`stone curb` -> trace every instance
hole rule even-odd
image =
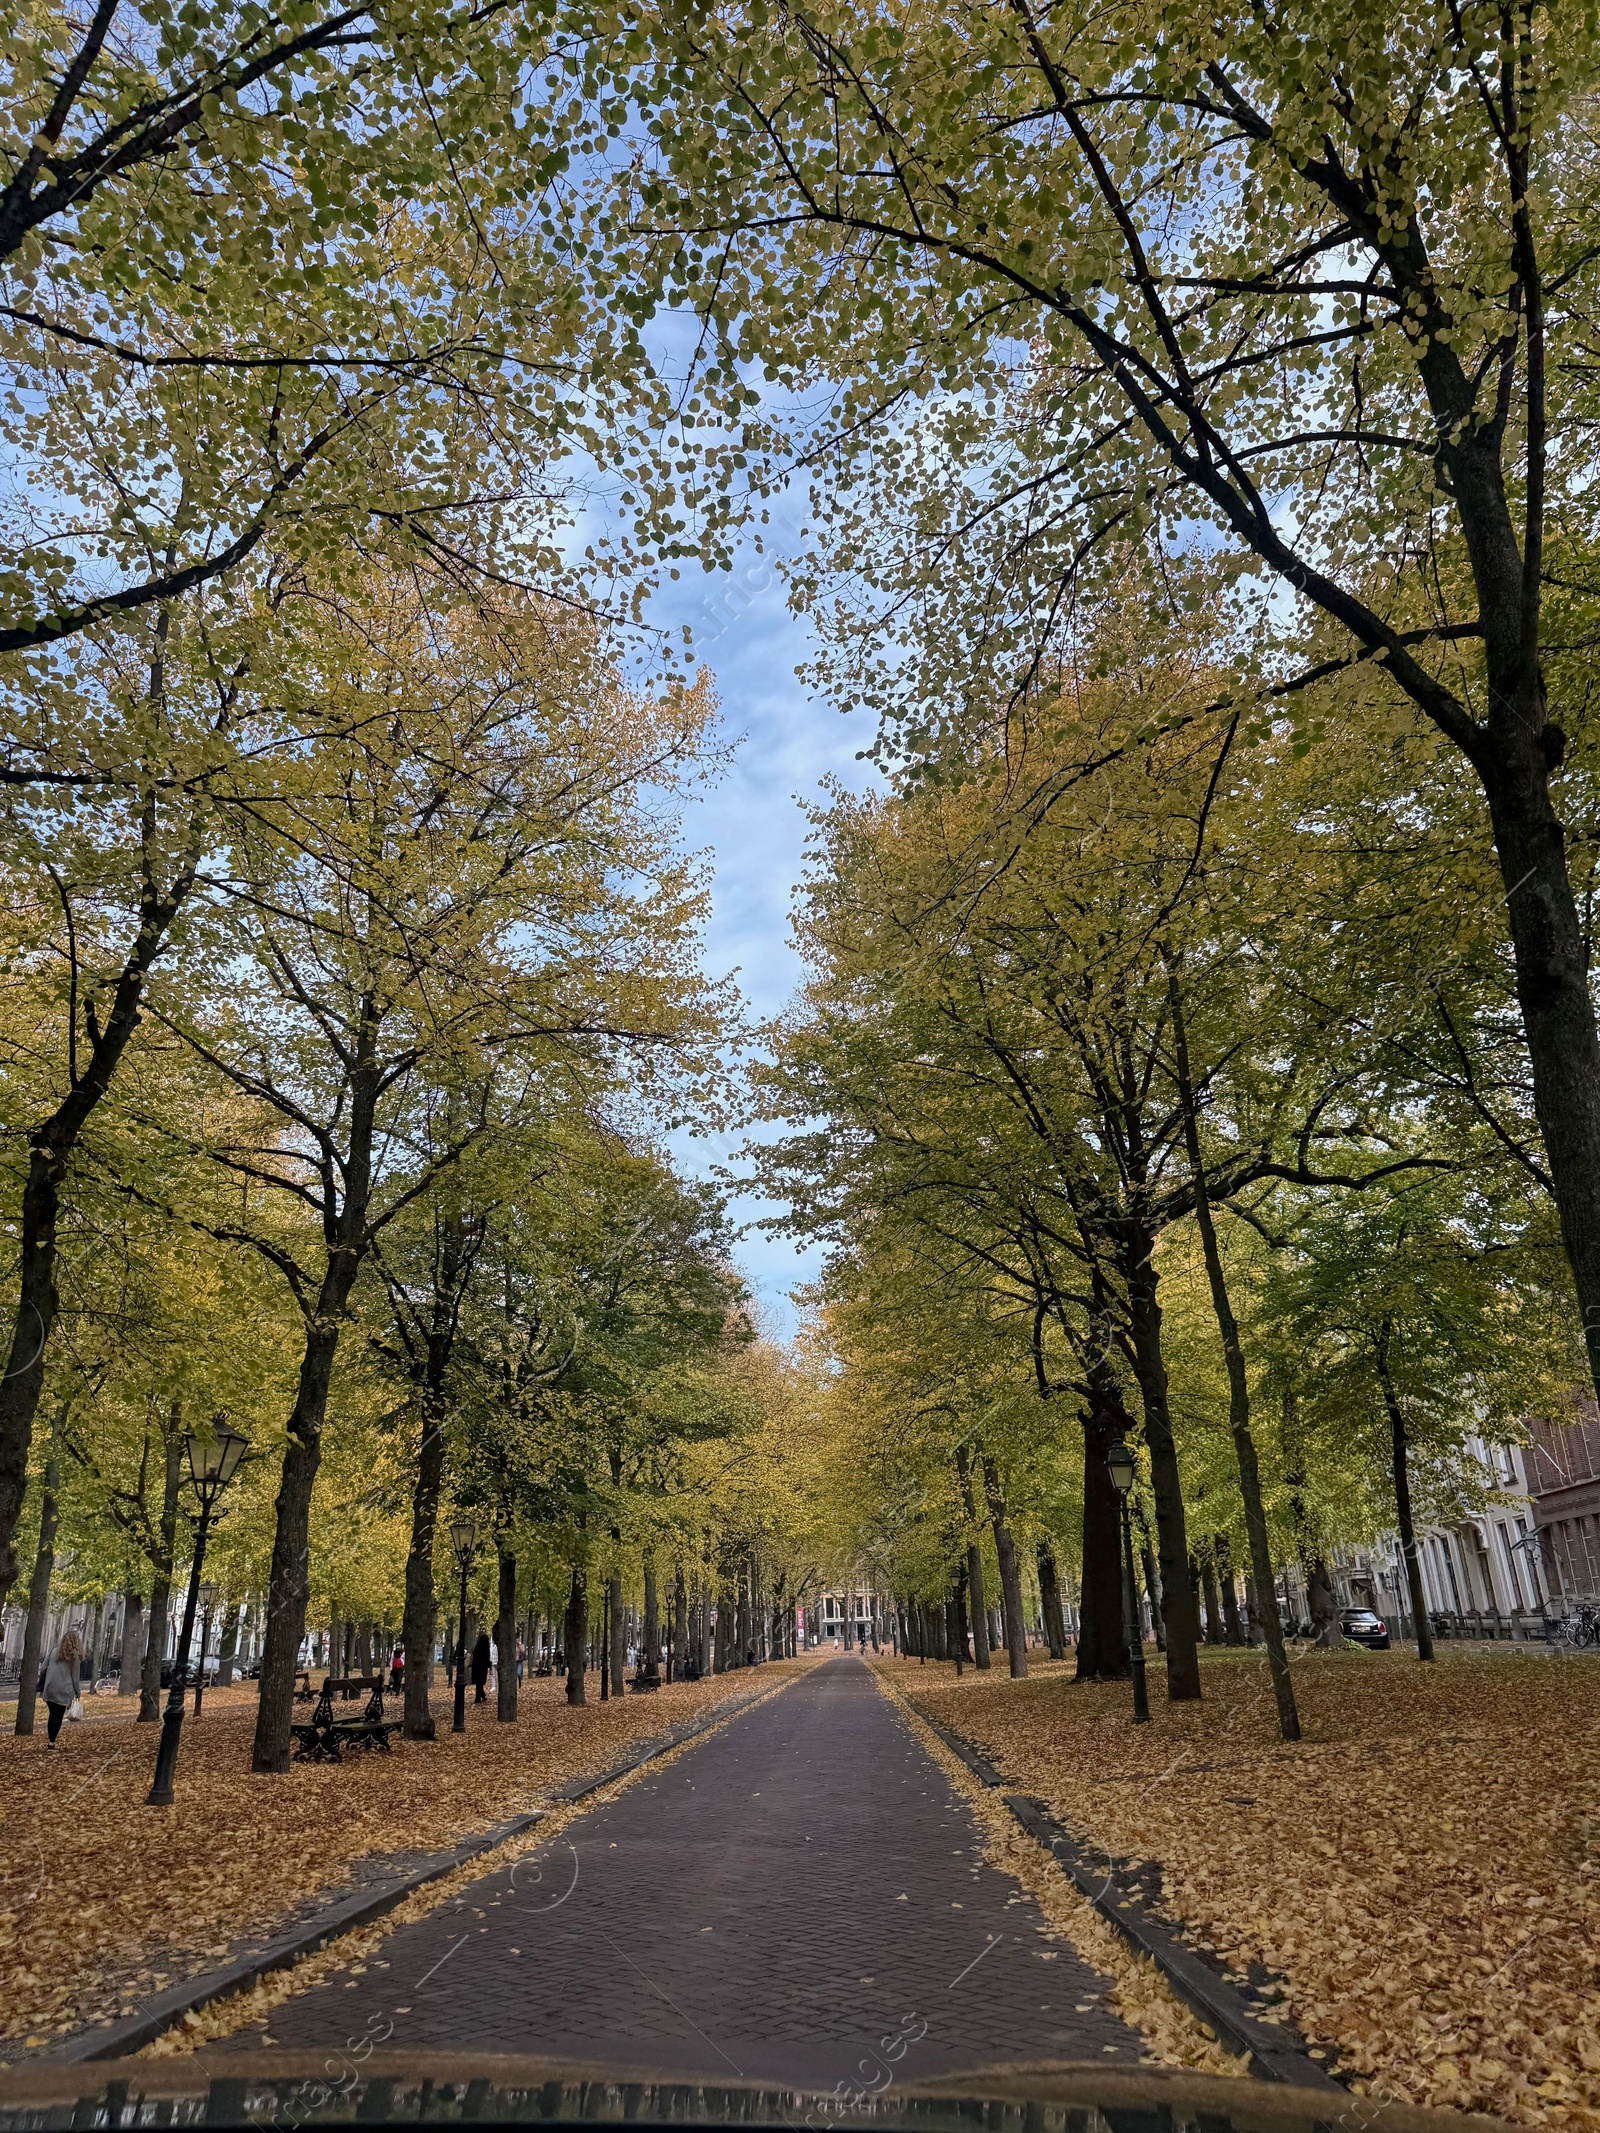
[[[197,2009],[248,1988],[270,1973],[293,1965],[334,1939],[388,1913],[413,1892],[523,1834],[546,1816],[548,1806],[526,1812],[430,1857],[409,1872],[349,1896],[277,1940],[222,1967],[198,1974],[149,2000],[138,2013],[78,2035],[37,2055],[34,2063],[80,2063],[131,2056]],[[572,1805],[748,1708],[772,1691],[767,1686],[723,1703],[647,1741],[641,1750],[598,1775],[576,1779],[549,1794],[550,1805]]]
[[[1118,1871],[1108,1858],[1095,1859],[1049,1814],[1041,1801],[1026,1795],[1003,1793],[1003,1803],[1021,1827],[1053,1856],[1077,1890],[1137,1951],[1153,1962],[1178,1997],[1213,2030],[1222,2047],[1247,2061],[1251,2073],[1263,2081],[1348,2094],[1324,2067],[1311,2059],[1282,2032],[1253,2014],[1241,1994],[1138,1897],[1119,1885]],[[918,1716],[986,1787],[1002,1789],[1006,1780],[976,1747],[918,1712]]]

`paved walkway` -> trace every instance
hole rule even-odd
[[[615,1799],[584,1814],[537,1854],[486,1876],[456,1901],[393,1933],[360,1974],[341,1972],[275,2011],[265,2033],[287,2049],[340,2049],[370,2035],[392,2049],[540,2053],[624,2068],[831,2088],[840,2080],[871,2087],[1028,2059],[1137,2066],[1142,2042],[1105,2007],[1106,1982],[1045,1933],[1037,1906],[1008,1878],[983,1863],[971,1812],[857,1659],[825,1663]]]

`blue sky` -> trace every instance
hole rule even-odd
[[[830,773],[860,787],[876,774],[854,758],[872,740],[872,729],[857,715],[845,718],[808,692],[794,672],[806,656],[809,630],[789,613],[779,576],[753,545],[743,551],[732,574],[688,572],[653,604],[652,620],[688,625],[695,633],[697,657],[716,677],[725,738],[740,741],[730,770],[686,811],[685,841],[708,851],[714,868],[713,908],[706,944],[706,967],[716,975],[736,968],[747,1009],[755,1018],[776,1014],[790,995],[801,973],[788,936],[791,896],[800,873],[805,824],[801,809]],[[797,1322],[787,1293],[816,1270],[819,1255],[750,1230],[741,1240],[737,1257],[759,1300],[766,1330],[782,1338]],[[672,1145],[683,1168],[702,1172],[734,1156],[739,1140],[709,1141],[680,1134]],[[750,1224],[768,1209],[755,1195],[742,1195],[733,1205],[735,1220]]]

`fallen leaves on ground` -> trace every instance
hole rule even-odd
[[[254,1687],[207,1696],[201,1718],[186,1718],[172,1808],[146,1807],[160,1727],[134,1724],[134,1706],[63,1730],[61,1746],[50,1752],[43,1737],[0,1739],[0,2055],[12,2058],[86,2024],[133,2011],[139,2001],[225,1959],[239,1943],[268,1938],[296,1915],[348,1891],[392,1855],[433,1852],[536,1804],[555,1786],[614,1764],[631,1744],[810,1663],[801,1659],[572,1709],[559,1679],[524,1681],[517,1724],[498,1725],[493,1703],[469,1708],[467,1733],[451,1735],[447,1710],[432,1744],[395,1740],[391,1754],[354,1753],[339,1764],[294,1764],[284,1777],[252,1776],[248,1766],[255,1716]]]
[[[1133,1728],[1126,1684],[1076,1684],[1067,1665],[1046,1665],[1027,1681],[893,1660],[884,1668],[922,1711],[979,1744],[1016,1788],[1039,1796],[1066,1826],[1120,1858],[1159,1869],[1164,1910],[1238,1975],[1260,1965],[1285,1987],[1284,2013],[1348,2080],[1378,2096],[1494,2113],[1526,2123],[1600,2128],[1600,1664],[1586,1658],[1445,1655],[1429,1667],[1398,1650],[1388,1654],[1307,1654],[1293,1670],[1305,1739],[1281,1743],[1263,1654],[1206,1653],[1201,1705],[1167,1705],[1152,1667],[1152,1724]]]
[[[914,1706],[899,1692],[906,1684],[899,1669],[884,1667],[879,1673],[921,1743],[963,1797],[979,1827],[984,1854],[991,1865],[1023,1886],[1037,1903],[1049,1927],[1074,1947],[1084,1962],[1110,1980],[1113,2010],[1145,2039],[1151,2062],[1223,2074],[1240,2075],[1240,2063],[1217,2044],[1212,2033],[1175,1994],[1152,1962],[1135,1951],[1076,1889],[1037,1843],[1022,1831],[996,1791],[984,1785],[919,1719]]]

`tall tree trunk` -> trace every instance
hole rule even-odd
[[[1137,1536],[1138,1563],[1148,1601],[1151,1630],[1159,1652],[1166,1652],[1166,1638],[1161,1585],[1149,1530],[1142,1503],[1134,1502],[1131,1524]]]
[[[1419,1661],[1430,1662],[1435,1657],[1413,1519],[1408,1470],[1408,1432],[1403,1410],[1388,1367],[1389,1327],[1383,1326],[1377,1357],[1379,1379],[1390,1425],[1392,1467],[1398,1531],[1410,1598]]]
[[[1195,1200],[1195,1217],[1229,1381],[1229,1418],[1238,1469],[1252,1567],[1258,1589],[1272,1596],[1276,1587],[1251,1420],[1248,1377],[1236,1319],[1233,1314],[1214,1224],[1200,1140],[1177,964],[1168,960],[1169,996],[1173,1013],[1175,1056],[1185,1137]],[[1281,1736],[1285,1741],[1299,1741],[1301,1730],[1276,1604],[1272,1604],[1264,1624],[1272,1682]]]
[[[60,1477],[59,1440],[61,1421],[59,1413],[44,1473],[38,1541],[30,1584],[14,1732],[27,1737],[33,1733],[44,1635],[48,1616],[50,1589],[54,1560],[54,1541],[58,1520],[58,1497]]]
[[[495,1636],[498,1653],[497,1682],[497,1722],[516,1723],[518,1714],[516,1591],[517,1563],[508,1532],[497,1531],[498,1611]]]
[[[1026,1678],[1028,1670],[1025,1622],[1023,1608],[1020,1566],[1007,1515],[1007,1508],[996,1463],[992,1455],[985,1453],[982,1459],[983,1476],[1000,1572],[1010,1678]]]
[[[1218,1535],[1216,1547],[1227,1643],[1235,1648],[1245,1643],[1243,1627],[1240,1617],[1238,1598],[1229,1542],[1227,1535]]]
[[[958,1656],[963,1663],[970,1660],[973,1648],[970,1638],[973,1632],[968,1574],[964,1563],[958,1564],[951,1602],[954,1643],[953,1656]]]
[[[567,1670],[565,1694],[568,1705],[581,1706],[586,1702],[585,1690],[588,1638],[587,1596],[585,1574],[581,1566],[573,1565],[571,1586],[563,1624],[563,1633]]]
[[[1489,723],[1500,727],[1483,785],[1506,893],[1505,905],[1514,953],[1517,992],[1532,1071],[1533,1100],[1578,1299],[1592,1382],[1600,1395],[1600,1047],[1591,992],[1590,961],[1567,863],[1565,830],[1550,801],[1543,682],[1523,647],[1497,657],[1493,629],[1487,629]]]
[[[643,1585],[644,1591],[642,1637],[642,1664],[635,1672],[652,1687],[659,1685],[661,1674],[658,1652],[661,1634],[655,1555],[652,1549],[645,1554],[643,1565]]]
[[[432,1741],[437,1733],[429,1696],[432,1651],[437,1629],[434,1552],[446,1450],[442,1413],[430,1404],[424,1406],[423,1432],[413,1481],[411,1531],[406,1565],[402,1639],[404,1654],[404,1699],[403,1738]]]
[[[1126,1434],[1127,1418],[1110,1364],[1102,1360],[1090,1374],[1091,1403],[1082,1412],[1084,1456],[1082,1559],[1076,1674],[1078,1680],[1124,1679],[1129,1673],[1128,1645],[1123,1631],[1119,1501],[1105,1458],[1112,1440]]]
[[[1048,1540],[1041,1538],[1036,1543],[1036,1564],[1047,1645],[1052,1661],[1065,1658],[1066,1631],[1057,1566],[1052,1546]]]
[[[969,1539],[967,1550],[967,1592],[969,1597],[973,1648],[973,1663],[979,1670],[990,1670],[991,1654],[988,1633],[985,1581],[980,1548],[975,1537]],[[955,1455],[961,1491],[969,1527],[976,1524],[977,1515],[971,1483],[969,1458],[965,1445],[958,1444]]]
[[[1202,1585],[1205,1614],[1204,1637],[1208,1644],[1221,1645],[1225,1638],[1214,1558],[1208,1553],[1198,1566]]]
[[[252,1771],[284,1775],[289,1769],[294,1686],[309,1590],[309,1532],[311,1503],[321,1455],[323,1427],[339,1335],[371,1236],[368,1224],[373,1181],[373,1154],[380,1081],[375,1055],[380,1012],[369,993],[361,1003],[355,1054],[348,1070],[348,1137],[341,1167],[343,1204],[323,1209],[326,1261],[314,1309],[307,1315],[305,1341],[277,1499],[257,1721],[252,1752]]]
[[[155,1723],[161,1714],[161,1676],[174,1570],[179,1493],[183,1458],[180,1405],[174,1400],[165,1437],[162,1511],[158,1531],[158,1555],[154,1568],[145,1653],[142,1668],[138,1723]]]
[[[195,837],[205,803],[195,801],[182,854],[163,881],[163,852],[172,849],[173,823],[164,821],[153,793],[147,794],[139,817],[140,881],[137,930],[110,989],[96,985],[97,1017],[89,1020],[87,1054],[79,1072],[76,948],[72,950],[71,1044],[66,1062],[70,1086],[51,1114],[28,1133],[29,1162],[19,1211],[17,1301],[0,1389],[0,1604],[18,1575],[14,1535],[23,1502],[34,1420],[42,1392],[47,1350],[60,1309],[55,1279],[61,1194],[69,1166],[86,1126],[103,1099],[139,1023],[145,984],[196,878],[200,852]],[[161,602],[153,619],[148,684],[148,705],[158,713],[164,697],[170,608]]]
[[[1313,1552],[1303,1565],[1314,1640],[1317,1646],[1326,1649],[1340,1649],[1343,1642],[1337,1598],[1327,1563],[1321,1553]]]
[[[276,1503],[265,1643],[261,1665],[259,1701],[251,1768],[257,1774],[285,1774],[289,1769],[294,1686],[309,1594],[309,1530],[311,1502],[320,1459],[323,1426],[342,1312],[352,1283],[345,1283],[334,1310],[320,1310],[308,1328]]]
[[[624,1692],[626,1665],[626,1622],[623,1603],[623,1588],[620,1570],[615,1570],[608,1583],[609,1675],[612,1695],[621,1696]]]
[[[238,1650],[238,1639],[241,1611],[240,1603],[234,1601],[227,1604],[224,1616],[217,1679],[217,1687],[231,1686]]]
[[[1154,1261],[1155,1238],[1142,1223],[1130,1224],[1124,1267],[1135,1365],[1144,1411],[1144,1439],[1150,1462],[1157,1530],[1162,1610],[1166,1640],[1168,1701],[1198,1700],[1202,1694],[1198,1655],[1198,1612],[1187,1574],[1189,1552],[1183,1496],[1169,1406],[1167,1375],[1162,1354],[1162,1320]]]
[[[671,1675],[674,1680],[685,1679],[688,1654],[688,1628],[686,1582],[680,1566],[674,1581]]]
[[[129,1696],[136,1692],[142,1657],[143,1601],[141,1593],[129,1584],[124,1589],[124,1598],[118,1688],[118,1696]]]

